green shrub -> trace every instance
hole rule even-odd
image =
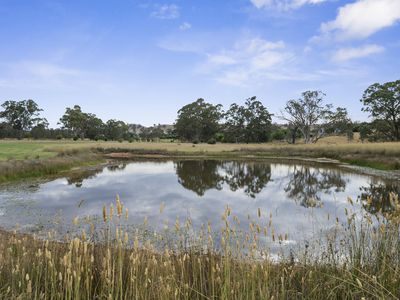
[[[211,138],[206,142],[209,144],[216,144],[216,139],[215,138]]]

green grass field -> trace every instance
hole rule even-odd
[[[54,156],[58,153],[55,152],[47,151],[45,147],[43,142],[34,142],[12,141],[8,141],[6,142],[0,142],[0,160],[4,160],[17,159],[19,160],[24,159],[34,158],[39,156],[41,158],[46,158]]]
[[[74,167],[95,163],[105,159],[104,155],[117,157],[132,158],[139,156],[148,156],[153,157],[158,156],[179,158],[185,156],[229,158],[269,158],[273,157],[290,158],[300,158],[315,159],[326,158],[361,166],[384,170],[400,170],[400,143],[361,143],[357,140],[351,143],[347,142],[345,137],[328,137],[321,140],[316,144],[301,144],[291,145],[284,143],[247,144],[201,144],[181,143],[165,141],[157,142],[104,142],[61,140],[57,141],[41,140],[0,140],[0,182],[14,179],[45,175],[53,175],[59,170],[65,171],[69,166]]]
[[[70,140],[7,140],[0,140],[0,160],[8,160],[13,159],[20,160],[36,158],[43,158],[54,157],[59,153],[71,150],[82,150],[94,148],[113,149],[125,151],[143,150],[152,151],[158,150],[171,153],[177,152],[182,153],[198,153],[203,152],[212,154],[244,151],[253,152],[265,152],[278,154],[285,153],[302,153],[306,155],[312,153],[316,155],[319,153],[330,156],[353,155],[359,155],[400,156],[400,143],[368,143],[362,144],[356,139],[353,143],[348,143],[345,137],[335,137],[322,138],[317,144],[311,144],[307,145],[300,143],[293,145],[285,143],[245,144],[214,144],[216,145],[202,144],[180,143],[164,141],[158,142],[137,142],[129,143],[125,141],[121,143],[117,142],[74,141]]]

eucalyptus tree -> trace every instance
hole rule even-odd
[[[295,100],[288,100],[280,117],[289,123],[289,127],[298,129],[302,134],[305,143],[314,143],[324,136],[325,132],[324,126],[330,115],[332,115],[332,104],[324,104],[324,100],[325,94],[320,91],[305,91],[299,99]]]
[[[3,121],[14,130],[23,131],[29,130],[36,126],[40,124],[41,125],[47,127],[49,122],[44,118],[40,117],[40,113],[44,109],[40,109],[37,103],[30,99],[28,100],[16,101],[10,100],[5,102],[0,106],[4,109],[0,113],[0,118],[5,120]]]
[[[196,101],[182,107],[178,112],[178,116],[175,125],[176,132],[179,138],[186,141],[199,141],[204,142],[214,137],[219,130],[220,127],[219,122],[222,116],[222,108],[221,104],[215,105],[206,102],[201,98]]]
[[[389,82],[382,84],[377,83],[373,84],[366,89],[361,100],[364,106],[361,111],[368,112],[373,119],[375,125],[379,125],[374,127],[383,138],[391,140],[400,141],[400,80]]]
[[[125,138],[128,132],[128,125],[124,122],[119,120],[111,119],[106,122],[105,127],[105,135],[108,139],[113,140],[117,140]]]
[[[104,127],[103,121],[101,119],[97,118],[95,114],[87,113],[83,112],[79,105],[76,105],[72,108],[67,107],[65,113],[60,119],[59,124],[61,124],[63,129],[70,131],[75,137],[84,138],[88,138],[93,139],[97,136],[102,134]]]
[[[233,103],[225,114],[225,124],[226,139],[231,142],[265,142],[269,140],[272,127],[271,122],[271,118],[272,114],[270,114],[265,106],[255,97],[248,98],[243,106]]]

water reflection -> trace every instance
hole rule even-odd
[[[262,189],[266,187],[267,183],[271,180],[271,166],[270,164],[251,162],[248,163],[235,161],[236,162],[227,162],[222,164],[222,168],[226,173],[225,178],[224,176],[225,181],[229,186],[232,191],[236,191],[239,189],[243,189],[245,194],[253,198],[262,191]]]
[[[366,186],[360,187],[361,194],[359,198],[360,198],[363,204],[363,208],[367,211],[372,214],[381,213],[389,213],[393,211],[393,206],[390,202],[390,194],[393,193],[400,196],[400,184],[395,181],[384,182],[380,181],[375,181]]]
[[[98,217],[101,213],[101,207],[115,201],[115,195],[119,194],[130,213],[129,223],[133,226],[143,223],[144,216],[148,217],[148,223],[159,229],[164,228],[165,222],[173,225],[177,217],[181,219],[191,217],[194,226],[201,226],[209,221],[217,228],[221,223],[221,214],[228,204],[234,213],[241,221],[240,225],[242,230],[248,230],[248,214],[256,218],[259,207],[263,216],[273,215],[273,226],[277,234],[289,233],[293,243],[298,239],[334,228],[335,218],[346,220],[344,212],[345,208],[350,208],[346,197],[364,199],[355,203],[357,211],[365,210],[374,213],[391,209],[382,199],[386,199],[389,192],[400,193],[400,183],[362,175],[323,165],[273,163],[262,161],[182,160],[184,161],[149,161],[117,163],[111,166],[88,170],[82,173],[78,172],[67,177],[36,184],[28,183],[0,188],[0,227],[14,227],[17,222],[27,230],[45,231],[55,225],[51,221],[55,215],[62,217],[63,221],[58,221],[61,230],[67,231],[72,224],[72,219],[76,217],[84,218],[88,216]],[[366,195],[371,195],[372,205],[365,207]],[[160,207],[165,204],[164,213],[160,215]],[[266,216],[263,221],[268,222]]]
[[[175,163],[176,173],[178,177],[178,182],[185,188],[194,192],[199,196],[203,196],[207,190],[214,189],[221,190],[223,181],[224,181],[223,176],[220,175],[219,170],[220,162],[213,160],[200,160],[196,161],[179,161]]]
[[[99,174],[103,172],[104,168],[102,167],[97,167],[95,168],[90,168],[77,171],[70,173],[66,178],[68,184],[70,185],[74,185],[78,188],[82,187],[84,181],[90,179],[94,178]],[[116,163],[118,164],[113,164],[106,166],[106,169],[110,171],[120,171],[124,170],[127,164],[125,163]]]
[[[212,189],[221,190],[224,184],[228,185],[231,191],[243,190],[245,194],[253,198],[267,185],[271,178],[271,165],[266,163],[244,162],[234,161],[228,162],[213,160],[200,160],[196,161],[181,161],[175,162],[175,168],[179,183],[185,188],[194,192],[199,196],[203,196],[206,191]]]
[[[345,191],[346,186],[346,182],[342,177],[338,170],[330,170],[306,166],[295,166],[288,175],[289,181],[284,189],[288,197],[295,200],[295,202],[304,207],[320,207],[323,205],[321,197],[321,193],[330,194],[333,192],[337,193]]]

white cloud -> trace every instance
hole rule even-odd
[[[50,86],[55,87],[64,87],[76,81],[83,82],[83,79],[92,76],[89,72],[64,66],[50,62],[38,61],[20,61],[11,63],[9,62],[0,64],[2,68],[3,74],[0,74],[4,78],[0,78],[0,86],[12,88],[19,88],[24,87],[37,88],[42,89]]]
[[[359,0],[355,2],[339,8],[338,14],[335,20],[321,24],[321,31],[323,35],[333,35],[340,39],[361,39],[369,36],[384,28],[389,27],[400,21],[400,0]]]
[[[372,44],[368,45],[367,45],[360,47],[354,47],[342,48],[336,51],[334,55],[333,56],[333,60],[338,61],[345,61],[353,59],[358,58],[366,57],[371,55],[383,52],[385,50],[384,47],[378,45]]]
[[[300,8],[301,6],[309,4],[314,5],[312,4],[317,4],[328,1],[329,0],[250,0],[253,5],[259,9],[272,7],[281,10],[288,10]]]
[[[79,70],[75,69],[67,68],[54,64],[45,62],[33,61],[24,61],[14,65],[14,69],[23,70],[28,73],[29,73],[33,76],[44,78],[49,78],[63,76],[78,76],[83,73]]]
[[[191,29],[192,25],[190,23],[186,22],[182,23],[179,27],[179,29],[183,31]]]
[[[255,83],[270,76],[274,73],[281,78],[283,66],[294,58],[294,55],[287,50],[283,41],[273,42],[258,38],[240,40],[229,50],[225,50],[214,53],[208,53],[207,60],[201,65],[200,71],[214,74],[214,78],[219,82],[232,85],[245,85],[248,83]]]
[[[228,55],[222,54],[212,54],[214,55],[209,55],[208,59],[208,63],[212,64],[213,65],[233,65],[237,63],[237,61],[232,57]]]
[[[166,4],[162,5],[157,5],[155,10],[151,13],[151,16],[159,19],[163,19],[168,20],[175,19],[179,18],[180,15],[179,8],[177,5],[173,4]]]

